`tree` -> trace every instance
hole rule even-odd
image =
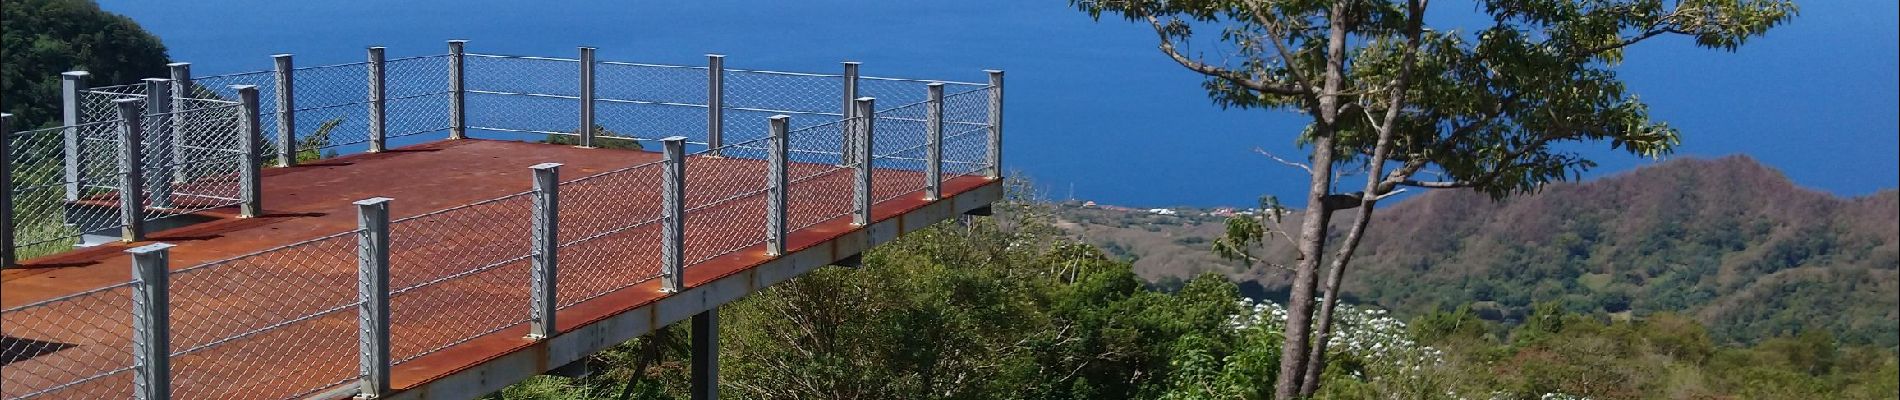
[[[1322,367],[1327,326],[1339,283],[1377,202],[1399,192],[1402,187],[1435,189],[1470,188],[1498,198],[1536,190],[1543,183],[1572,179],[1596,165],[1563,144],[1609,142],[1611,147],[1649,158],[1669,153],[1679,141],[1676,129],[1650,118],[1645,104],[1627,92],[1613,72],[1626,47],[1661,36],[1687,36],[1703,47],[1730,50],[1788,20],[1797,10],[1786,0],[1486,0],[1478,7],[1493,23],[1470,32],[1425,27],[1427,0],[1071,0],[1071,4],[1098,19],[1107,13],[1152,26],[1163,55],[1206,78],[1203,85],[1214,102],[1225,107],[1289,110],[1308,115],[1312,121],[1294,138],[1308,152],[1304,162],[1283,161],[1311,175],[1299,236],[1286,235],[1296,248],[1287,331],[1275,395],[1282,399],[1313,394]],[[1331,265],[1318,335],[1313,335],[1315,293],[1332,212],[1357,209]],[[1219,26],[1220,58],[1187,52],[1197,26]],[[1356,169],[1367,178],[1363,191],[1349,193],[1333,192],[1336,175]],[[1416,179],[1431,166],[1434,179]]]
[[[75,70],[91,72],[91,85],[98,86],[134,83],[140,79],[168,76],[166,49],[160,41],[128,18],[103,11],[90,0],[22,0],[8,2],[0,10],[0,52],[0,66],[0,103],[0,110],[16,115],[12,126],[17,130],[40,128],[58,123],[60,108],[60,73]]]

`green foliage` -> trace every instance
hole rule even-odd
[[[133,83],[140,79],[168,76],[166,49],[159,40],[126,17],[106,12],[90,0],[9,0],[0,10],[0,60],[6,67],[0,70],[0,102],[0,109],[15,115],[14,128],[20,130],[58,125],[60,116],[60,73],[83,69],[91,73],[90,86],[103,86]]]

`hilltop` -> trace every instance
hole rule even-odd
[[[1522,318],[1534,302],[1561,300],[1570,311],[1625,316],[1671,311],[1687,313],[1709,325],[1717,340],[1746,343],[1811,328],[1825,328],[1845,342],[1893,346],[1899,343],[1900,284],[1896,278],[1900,265],[1900,192],[1890,190],[1851,199],[1800,187],[1778,171],[1743,155],[1712,159],[1682,158],[1586,182],[1553,184],[1536,194],[1497,201],[1469,191],[1436,191],[1406,198],[1381,208],[1344,285],[1347,299],[1381,305],[1409,315],[1468,303],[1489,319],[1510,322]],[[1167,216],[1149,210],[1067,204],[1060,207],[1063,227],[1118,256],[1131,259],[1142,277],[1166,287],[1209,270],[1226,275],[1260,296],[1282,299],[1290,271],[1268,266],[1246,266],[1211,255],[1208,242],[1221,234],[1224,210],[1176,208]],[[1267,249],[1275,258],[1287,259],[1285,245]]]

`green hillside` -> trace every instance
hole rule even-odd
[[[1559,301],[1571,312],[1642,316],[1667,311],[1688,313],[1709,326],[1716,341],[1748,343],[1823,327],[1845,342],[1890,347],[1900,343],[1899,310],[1900,237],[1894,222],[1900,218],[1900,193],[1890,190],[1863,197],[1843,198],[1799,187],[1777,171],[1742,156],[1713,159],[1682,159],[1584,183],[1551,185],[1538,194],[1497,202],[1476,193],[1444,191],[1410,197],[1381,210],[1345,284],[1347,298],[1381,305],[1409,315],[1466,304],[1488,320],[1521,321],[1535,302]],[[1064,227],[1119,255],[1132,259],[1144,278],[1163,283],[1205,271],[1221,272],[1269,297],[1285,285],[1290,273],[1267,266],[1244,266],[1212,256],[1205,242],[1220,234],[1219,217],[1203,214],[1208,210],[1183,210],[1181,216],[1161,216],[1142,211],[1118,211],[1072,204],[1064,208]]]

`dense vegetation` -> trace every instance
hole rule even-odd
[[[92,87],[131,83],[143,78],[168,76],[166,49],[160,41],[128,18],[103,11],[91,0],[8,0],[0,14],[0,59],[5,61],[0,75],[0,109],[15,115],[14,128],[29,129],[59,124],[60,73],[76,70],[90,71]]]
[[[1469,304],[1484,319],[1512,324],[1525,320],[1538,302],[1561,302],[1568,312],[1623,318],[1669,312],[1681,313],[1709,326],[1713,341],[1740,345],[1820,329],[1845,342],[1892,347],[1900,343],[1900,231],[1891,222],[1900,218],[1900,193],[1889,191],[1850,200],[1800,188],[1774,170],[1741,156],[1712,160],[1679,160],[1587,183],[1554,185],[1536,195],[1500,202],[1469,193],[1433,193],[1401,201],[1369,233],[1358,261],[1364,277],[1347,283],[1344,298],[1388,307],[1411,317],[1443,307]],[[1184,237],[1219,235],[1218,219],[1187,210],[1180,216],[1072,208],[1062,212],[1072,230],[1098,243],[1114,243],[1151,280],[1173,282],[1204,272],[1224,273],[1265,295],[1280,291],[1287,274],[1271,268],[1246,268],[1208,256],[1205,245]]]
[[[949,223],[909,235],[868,253],[863,268],[828,267],[732,303],[721,310],[721,394],[736,398],[785,399],[827,398],[1258,399],[1270,398],[1285,311],[1276,304],[1251,302],[1225,277],[1206,273],[1169,292],[1146,286],[1127,263],[1110,258],[1098,249],[1064,237],[1045,208],[1016,204],[992,219],[977,219],[967,226]],[[1428,313],[1408,324],[1375,308],[1345,307],[1320,399],[1534,398],[1554,393],[1607,399],[1667,397],[1824,398],[1880,398],[1896,391],[1896,362],[1892,350],[1842,346],[1823,334],[1772,339],[1749,348],[1717,345],[1694,320],[1665,313],[1627,322],[1573,313],[1550,302],[1514,328],[1481,319],[1467,307]],[[503,399],[684,398],[688,373],[686,328],[681,324],[600,354],[588,361],[596,373],[584,378],[542,377],[507,389]]]

